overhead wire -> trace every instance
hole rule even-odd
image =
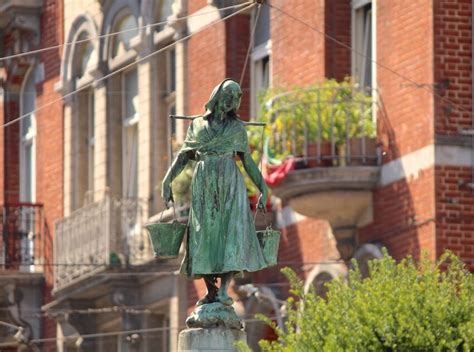
[[[175,330],[181,330],[187,327],[183,325],[179,325],[181,326],[171,327],[172,326],[153,328],[146,328],[130,330],[125,330],[109,332],[105,332],[79,335],[71,336],[67,336],[51,338],[47,338],[33,339],[28,342],[36,344],[38,343],[53,342],[62,342],[68,340],[76,340],[80,338],[85,339],[105,337],[121,336],[135,334],[145,334],[157,332],[163,332]],[[264,323],[262,320],[255,318],[245,318],[240,320],[246,323],[259,322]],[[14,344],[5,344],[0,346],[1,347],[17,346]],[[275,315],[268,318],[271,319],[276,319]]]
[[[234,12],[216,21],[211,22],[196,30],[196,31],[177,40],[172,43],[154,51],[116,70],[85,85],[75,90],[64,95],[60,98],[48,102],[28,113],[22,115],[0,126],[3,128],[7,127],[23,119],[28,117],[32,114],[44,109],[47,107],[62,101],[66,98],[74,95],[95,85],[99,82],[103,81],[115,75],[128,69],[133,66],[175,46],[177,44],[189,39],[196,34],[205,30],[217,24],[235,16],[238,14],[248,10],[255,6],[255,3],[249,3],[251,4]]]
[[[170,23],[169,19],[164,21],[157,22],[150,24],[148,24],[141,26],[134,27],[123,30],[86,38],[43,48],[33,50],[22,53],[16,54],[0,57],[0,61],[3,61],[25,56],[37,54],[42,52],[61,48],[75,45],[95,40],[109,37],[114,36],[125,33],[132,32],[143,29],[151,28]],[[214,9],[213,11],[209,11],[191,14],[186,16],[178,17],[172,19],[173,22],[177,22],[185,20],[191,18],[215,13]],[[250,1],[235,5],[233,5],[217,9],[220,12],[240,8],[248,5],[253,3]]]
[[[370,60],[370,62],[404,80],[415,86],[423,89],[428,91],[444,101],[452,105],[453,108],[457,109],[458,112],[464,113],[468,113],[470,115],[474,114],[470,111],[458,106],[458,104],[449,98],[444,96],[440,94],[434,89],[429,86],[420,83],[400,73],[386,65],[381,63],[378,61],[365,54],[360,52],[351,46],[339,40],[331,35],[320,29],[306,22],[282,9],[274,5],[270,2],[268,2],[268,6],[291,18],[296,21],[309,28],[332,41],[338,45],[366,59]]]
[[[239,85],[242,86],[243,81],[246,70],[246,69],[250,54],[252,50],[254,43],[255,32],[257,27],[258,22],[261,10],[262,4],[258,4],[257,11],[257,12],[254,19],[253,28],[251,29],[251,33],[250,37],[249,44],[244,62],[244,65],[241,74]]]

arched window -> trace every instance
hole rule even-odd
[[[370,243],[366,243],[359,247],[354,254],[353,258],[357,260],[362,277],[364,278],[369,276],[369,261],[382,258],[383,254],[380,248],[381,246],[374,244]]]
[[[334,262],[335,263],[316,264],[308,275],[305,282],[304,291],[307,292],[312,288],[316,294],[324,298],[326,298],[328,288],[326,284],[334,279],[338,277],[345,277],[347,273],[347,268],[344,263]]]
[[[134,16],[130,14],[125,16],[118,21],[114,27],[113,32],[121,32],[114,37],[112,44],[111,55],[112,59],[123,55],[131,49],[131,41],[134,37],[138,35],[138,23]]]
[[[72,209],[76,209],[93,200],[94,182],[94,170],[95,136],[94,130],[95,118],[94,89],[90,87],[75,94],[74,98],[72,130],[73,168],[72,176],[74,180],[72,184],[73,196]],[[72,63],[73,71],[72,73],[73,87],[79,88],[90,83],[93,79],[92,71],[96,69],[97,65],[97,53],[92,41],[84,41],[92,36],[86,31],[84,31],[77,37],[79,42],[74,49],[74,57]]]
[[[26,115],[20,122],[19,157],[20,155],[20,202],[34,203],[36,200],[36,192],[35,188],[36,180],[36,120],[35,116],[36,102],[36,91],[34,73],[34,68],[31,68],[28,72],[22,86],[20,98],[20,112],[21,116]],[[30,236],[34,233],[35,225],[34,209],[31,207],[24,207],[20,209],[22,220],[19,226],[21,242],[20,243],[21,259],[22,263],[30,263],[34,255],[34,239]]]
[[[139,83],[138,66],[134,65],[110,78],[107,84],[107,97],[109,104],[108,114],[111,128],[108,137],[111,155],[111,187],[114,193],[121,197],[131,199],[138,198],[138,142],[139,110],[138,106],[139,92]],[[128,7],[123,7],[114,14],[111,14],[110,31],[120,33],[112,37],[108,45],[107,62],[110,70],[116,70],[128,65],[134,61],[138,54],[133,45],[139,33],[137,19]]]

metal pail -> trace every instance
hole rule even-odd
[[[267,266],[272,266],[277,264],[277,260],[279,244],[280,236],[281,235],[280,231],[273,230],[270,225],[265,230],[257,231],[257,235],[264,258]]]
[[[155,257],[163,259],[175,258],[178,256],[180,247],[187,227],[187,225],[175,220],[170,223],[151,223],[144,226],[148,231],[154,252]]]

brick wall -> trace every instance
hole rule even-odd
[[[408,254],[418,258],[423,248],[434,258],[436,252],[435,245],[435,227],[434,168],[420,171],[417,177],[398,181],[377,189],[373,195],[374,222],[358,231],[358,244],[370,242],[379,243],[386,247],[391,255],[399,260]]]
[[[226,77],[226,59],[224,53],[226,52],[225,41],[225,29],[226,25],[223,23],[219,23],[201,32],[196,34],[189,40],[188,45],[187,70],[188,70],[187,106],[188,110],[186,113],[191,115],[203,113],[205,104],[208,100],[211,92],[216,85]]]
[[[438,135],[456,135],[467,129],[472,129],[472,50],[471,39],[472,35],[471,20],[472,14],[471,1],[463,0],[455,1],[441,0],[434,3],[434,33],[435,43],[434,52],[436,91],[441,97],[436,97],[436,108],[435,131]],[[467,185],[472,179],[472,169],[468,167],[455,165],[445,166],[438,165],[435,170],[436,180],[436,231],[437,237],[436,250],[438,257],[446,248],[454,251],[469,266],[470,270],[474,270],[474,214],[473,210],[474,202],[474,193]]]
[[[0,129],[0,204],[4,204],[5,200],[5,169],[4,165],[5,153],[5,143],[4,145],[5,138],[4,134],[5,130],[2,126]],[[5,120],[4,101],[4,97],[0,97],[0,125],[2,125],[6,122]]]
[[[37,171],[36,200],[44,204],[45,228],[45,260],[48,264],[53,262],[53,252],[54,222],[62,217],[63,211],[63,105],[61,101],[38,111],[36,115],[37,121],[36,159]],[[61,98],[61,95],[54,91],[54,85],[60,78],[61,49],[44,51],[40,56],[40,60],[44,65],[44,82],[37,86],[37,108]],[[63,34],[61,8],[61,0],[47,0],[44,5],[41,22],[41,34],[40,47],[47,47],[59,44],[62,40]],[[45,279],[44,298],[47,303],[51,298],[50,292],[53,284],[53,266],[47,265],[44,269]],[[53,320],[44,318],[43,333],[45,337],[56,337],[56,325]]]
[[[447,100],[436,99],[437,112],[436,123],[436,132],[446,134],[456,134],[465,129],[470,129],[472,125],[472,78],[471,65],[472,55],[471,40],[472,36],[471,23],[471,0],[441,0],[434,2],[434,52],[436,92]]]
[[[341,45],[341,43],[351,47],[351,5],[349,0],[326,0],[325,7],[325,33],[336,40],[325,38],[325,57],[326,77],[342,80],[351,74],[351,51],[345,47]]]
[[[431,1],[417,1],[402,0],[398,1],[377,1],[377,25],[376,29],[377,61],[413,81],[419,82],[421,87],[409,82],[381,67],[377,67],[377,79],[380,98],[379,105],[379,136],[387,153],[386,161],[406,154],[432,143],[434,138],[433,107],[434,103],[432,93],[422,87],[430,87],[433,82],[433,59],[432,14]]]
[[[451,166],[437,166],[435,170],[436,180],[436,232],[437,236],[436,251],[438,256],[442,254],[444,250],[449,249],[456,253],[469,266],[470,270],[474,270],[474,191],[466,185],[472,181],[472,169],[467,167]]]
[[[7,203],[13,203],[19,201],[19,154],[19,124],[15,123],[10,125],[4,129],[4,169],[5,175],[9,175],[5,179],[4,188],[5,186],[4,197],[4,201]],[[20,112],[18,102],[15,100],[9,100],[5,102],[4,110],[5,114],[5,121],[10,121],[18,117]]]
[[[197,11],[207,5],[208,5],[208,1],[206,0],[194,0],[188,2],[188,14],[191,14]]]
[[[290,87],[296,85],[305,86],[323,80],[325,76],[325,43],[324,36],[311,30],[306,26],[272,8],[271,13],[272,64],[272,73],[273,85],[276,87]],[[324,31],[324,0],[302,0],[297,2],[281,0],[276,0],[271,3],[276,7],[280,8],[307,23]]]
[[[231,78],[239,82],[242,74],[244,64],[248,49],[250,36],[250,15],[237,15],[226,21],[226,77]],[[249,57],[241,86],[243,93],[241,104],[239,111],[240,116],[245,119],[248,119],[250,106],[250,66],[251,62]]]

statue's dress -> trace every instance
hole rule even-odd
[[[181,267],[181,271],[190,277],[197,278],[206,274],[217,274],[238,271],[257,271],[267,267],[256,235],[254,222],[250,211],[246,188],[243,177],[236,164],[235,157],[238,152],[248,152],[248,143],[245,127],[241,121],[233,117],[227,117],[222,125],[215,122],[211,124],[204,117],[194,119],[188,130],[186,139],[180,152],[192,152],[197,162],[192,181],[192,195],[186,256]]]

